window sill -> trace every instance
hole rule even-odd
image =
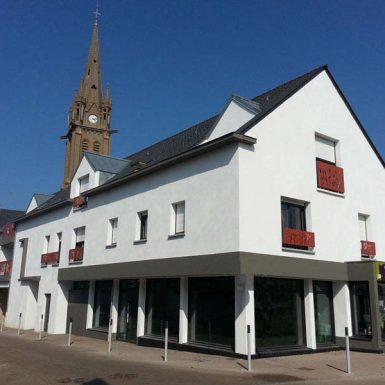
[[[110,249],[118,247],[117,246],[116,242],[115,244],[110,244],[105,246],[106,249]]]
[[[183,233],[170,234],[168,237],[168,239],[172,239],[183,238],[185,235],[184,231]]]
[[[282,251],[287,252],[301,253],[311,255],[315,255],[315,250],[307,250],[294,248],[282,247]]]
[[[78,265],[83,263],[83,260],[78,260],[80,261],[69,261],[69,265]]]
[[[135,245],[140,244],[145,244],[147,241],[147,239],[144,239],[140,240],[136,240],[132,243]]]
[[[317,187],[317,191],[325,194],[341,198],[345,198],[345,194],[343,193],[344,194],[339,193],[324,189]]]

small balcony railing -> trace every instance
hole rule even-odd
[[[343,168],[338,167],[332,164],[319,160],[317,160],[317,187],[324,189],[343,194],[345,192],[344,183],[344,175]]]
[[[81,195],[74,198],[73,197],[73,202],[72,204],[74,209],[79,209],[86,206],[87,204],[87,197]]]
[[[13,242],[14,240],[16,227],[15,223],[7,223],[1,228],[0,233],[0,245],[5,245]]]
[[[0,276],[9,276],[11,275],[12,265],[12,261],[2,261],[4,262],[0,262]]]
[[[315,247],[315,236],[313,232],[309,232],[301,230],[294,229],[288,228],[283,228],[283,246],[296,247],[312,249]]]
[[[60,260],[60,256],[59,252],[49,252],[51,253],[46,253],[41,255],[41,266],[54,265],[58,265]]]
[[[362,240],[361,243],[361,255],[365,257],[374,257],[376,254],[376,249],[375,242],[366,241]]]
[[[70,249],[69,252],[69,263],[75,263],[82,262],[83,260],[83,254],[84,248],[82,247],[76,247],[78,248]]]

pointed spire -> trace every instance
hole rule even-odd
[[[100,71],[100,55],[99,50],[98,27],[96,19],[93,29],[91,41],[84,76],[81,82],[81,85],[78,92],[79,97],[83,97],[86,102],[86,110],[92,107],[94,103],[99,110],[102,104],[102,85]]]

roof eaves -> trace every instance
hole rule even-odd
[[[245,135],[234,132],[228,134],[208,142],[202,144],[182,153],[145,168],[141,170],[122,177],[89,190],[81,195],[90,196],[106,190],[108,190],[116,186],[137,178],[154,172],[160,169],[171,166],[181,161],[183,161],[231,143],[240,142],[251,145],[256,143],[256,139]]]
[[[253,118],[247,122],[236,131],[237,133],[244,134],[255,125],[261,121],[281,105],[300,90],[307,84],[322,72],[322,71],[327,70],[327,65],[322,66],[310,72],[314,72],[313,76],[310,77],[299,86],[297,87],[277,103],[268,108],[264,113],[257,115]],[[285,86],[288,82],[276,87],[279,88]],[[268,91],[269,93],[275,91],[274,90]]]

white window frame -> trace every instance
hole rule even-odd
[[[84,192],[88,190],[89,190],[90,178],[89,174],[87,174],[79,178],[78,179],[78,195],[79,195]],[[85,180],[87,180],[87,183],[84,183]]]
[[[50,235],[46,235],[44,238],[43,254],[47,254],[49,252],[50,240]]]
[[[144,211],[137,212],[136,231],[136,241],[143,242],[147,241],[148,237],[148,210],[142,210]],[[141,237],[141,219],[143,215],[147,215],[146,226],[145,237]]]
[[[172,203],[171,207],[170,226],[170,235],[181,235],[185,234],[186,214],[186,205],[184,200]],[[182,223],[179,222],[181,219]]]
[[[334,138],[324,135],[320,133],[316,132],[315,135],[315,151],[316,159],[323,160],[327,162],[332,163],[337,166],[341,168],[340,144],[340,141]],[[323,141],[325,145],[327,141],[328,142],[332,143],[334,148],[333,147],[334,153],[331,157],[323,156],[319,156],[318,144],[316,143],[322,143]]]
[[[109,219],[108,224],[107,247],[108,246],[116,246],[117,242],[118,221],[118,219],[116,216],[115,218]]]
[[[83,242],[83,248],[84,248],[86,232],[86,228],[85,226],[81,226],[74,229],[74,237],[73,248],[76,248],[76,244],[79,242]],[[84,234],[80,235],[80,237],[78,233],[80,229],[81,230],[84,229]],[[82,241],[79,239],[83,238],[83,240]]]

